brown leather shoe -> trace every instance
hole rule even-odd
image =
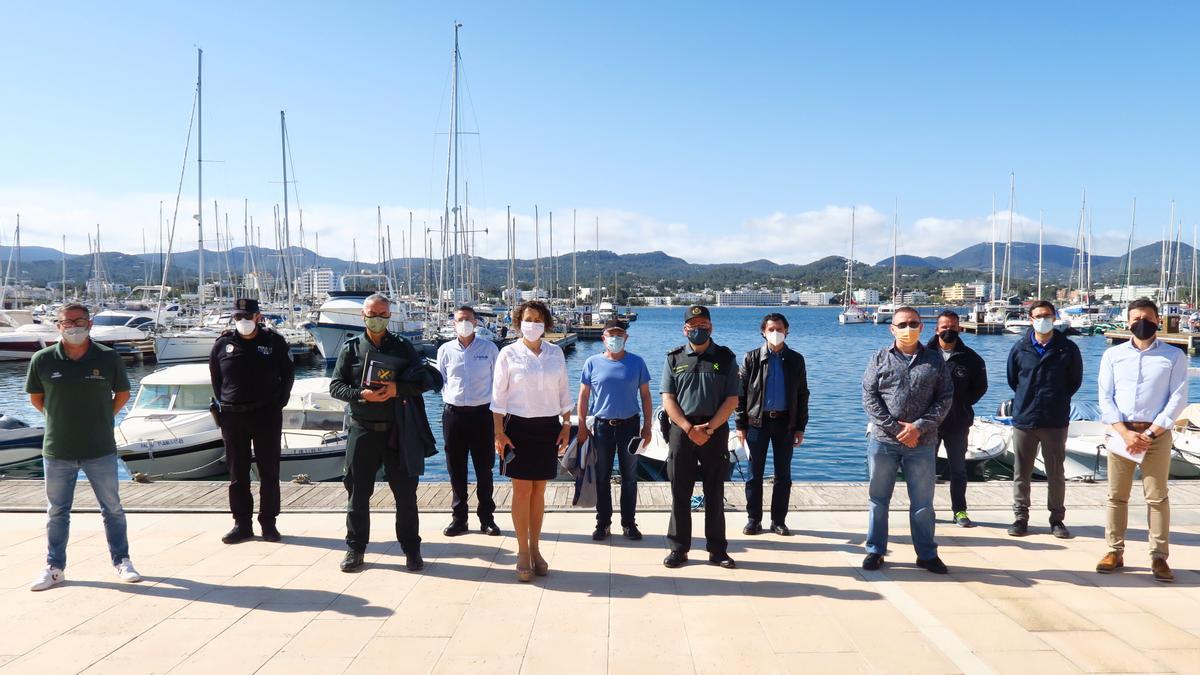
[[[1110,551],[1101,560],[1096,566],[1096,572],[1104,574],[1111,573],[1123,567],[1123,556],[1120,552]]]
[[[1174,582],[1175,576],[1165,559],[1159,558],[1152,559],[1151,569],[1155,580],[1162,582]]]

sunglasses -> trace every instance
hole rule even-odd
[[[916,329],[921,327],[921,321],[913,321],[896,323],[890,324],[894,327],[899,328],[907,328]]]
[[[244,320],[253,319],[255,315],[254,313],[236,312],[232,314],[233,320],[237,321]]]
[[[74,327],[86,328],[88,325],[88,319],[64,320],[66,319],[56,321],[57,325],[65,328]]]

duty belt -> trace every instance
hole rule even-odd
[[[788,416],[788,412],[785,410],[783,411],[765,411],[762,415],[763,418],[768,419],[776,419],[785,418]]]
[[[1146,431],[1151,426],[1152,422],[1142,422],[1128,421],[1123,423],[1127,428],[1135,432],[1140,433]]]
[[[615,427],[632,422],[636,422],[639,418],[637,415],[621,419],[606,419],[597,417],[595,420],[596,424],[602,424]]]
[[[352,418],[352,424],[367,431],[382,432],[388,431],[392,428],[393,424],[392,422],[380,422],[364,421]]]
[[[266,404],[262,402],[239,404],[234,403],[220,402],[220,412],[240,413],[256,411],[266,406]]]

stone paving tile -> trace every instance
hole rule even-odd
[[[702,538],[695,541],[693,563],[679,570],[664,569],[666,513],[644,513],[639,518],[646,540],[591,542],[592,517],[584,513],[550,514],[542,548],[552,567],[550,576],[526,585],[515,581],[513,539],[472,534],[448,540],[440,534],[441,522],[426,521],[423,573],[408,573],[394,541],[372,543],[363,573],[341,574],[343,517],[337,514],[283,515],[284,544],[255,541],[227,548],[218,542],[229,516],[218,514],[130,514],[131,542],[147,582],[130,586],[113,578],[98,517],[74,522],[69,583],[43,593],[29,593],[20,582],[0,586],[0,674],[98,672],[244,673],[435,672],[537,673],[571,671],[625,673],[764,672],[956,672],[978,666],[1000,672],[1034,673],[1114,670],[1196,672],[1200,652],[1200,528],[1183,529],[1171,557],[1180,579],[1174,586],[1154,583],[1140,560],[1126,574],[1096,575],[1091,568],[1103,551],[1101,509],[1074,509],[1069,517],[1078,537],[1062,542],[1041,534],[1017,541],[1004,534],[1008,513],[975,511],[978,522],[998,525],[967,530],[939,527],[941,551],[953,573],[941,578],[914,567],[903,521],[899,518],[888,563],[877,576],[859,570],[865,516],[860,512],[801,512],[788,517],[796,537],[741,537],[742,514],[729,513],[730,550],[740,567],[728,571],[706,564]],[[0,514],[0,568],[24,581],[35,573],[45,552],[40,514]],[[376,531],[387,533],[389,514],[379,513]]]

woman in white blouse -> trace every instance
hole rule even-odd
[[[519,327],[521,338],[501,350],[495,365],[491,410],[494,417],[495,447],[501,461],[501,472],[510,478],[513,487],[512,516],[518,544],[517,579],[530,582],[532,575],[543,576],[548,574],[548,564],[538,549],[544,514],[544,493],[547,481],[557,476],[558,458],[569,442],[572,400],[569,394],[565,360],[561,348],[541,338],[553,326],[553,317],[545,304],[539,301],[527,301],[518,306],[512,314],[514,326]]]

